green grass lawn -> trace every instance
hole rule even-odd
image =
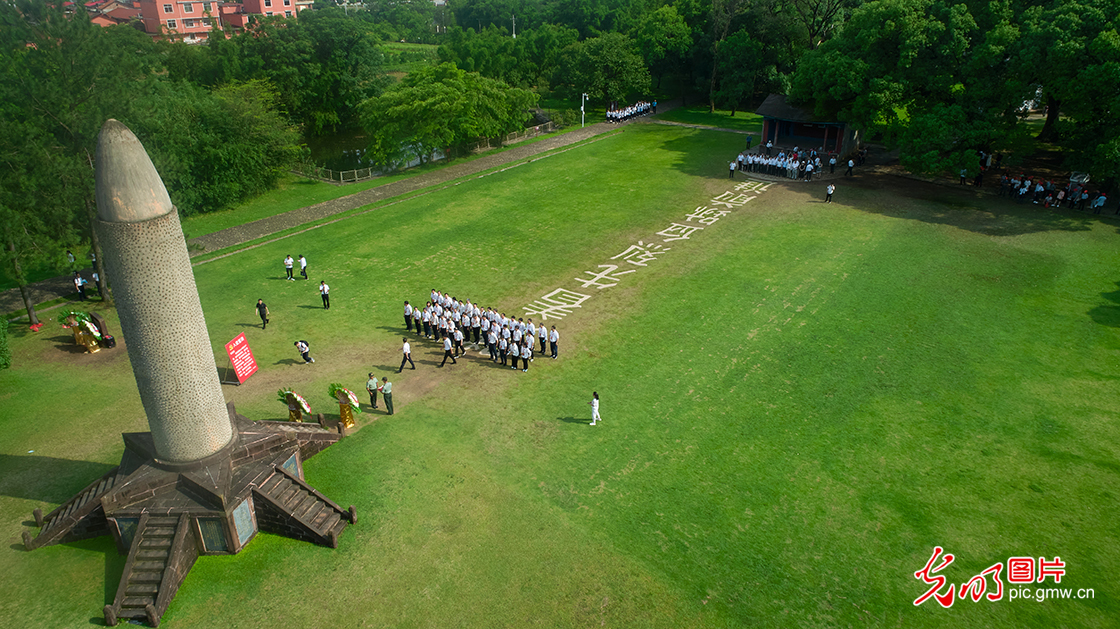
[[[307,480],[341,505],[356,504],[360,521],[346,530],[336,551],[261,533],[239,557],[201,557],[162,621],[164,627],[378,626],[555,627],[1112,626],[1119,614],[1113,575],[1120,568],[1113,488],[1119,477],[1116,383],[1120,320],[1113,255],[1120,241],[1116,225],[902,180],[841,180],[832,206],[822,204],[823,184],[776,184],[687,239],[663,244],[659,232],[733,187],[723,169],[742,136],[658,125],[630,125],[620,134],[207,264],[195,270],[216,356],[233,336],[245,331],[261,369],[241,387],[224,387],[226,398],[252,419],[282,419],[276,388],[291,385],[319,412],[335,413],[325,391],[331,381],[360,390],[369,371],[393,379],[397,414],[359,414],[360,431],[306,463]],[[10,540],[0,557],[1,613],[33,628],[99,625],[100,608],[112,599],[123,565],[108,538],[23,552],[18,538],[34,507],[53,508],[120,459],[120,432],[145,429],[141,406],[123,348],[88,356],[68,353],[66,335],[51,322],[39,336],[13,329],[14,368],[0,373],[0,424],[9,434],[0,448],[0,524]],[[592,296],[556,326],[563,334],[559,361],[538,358],[525,374],[469,357],[440,370],[432,343],[413,340],[417,370],[398,375],[402,301],[422,301],[433,286],[512,313],[558,287]],[[943,573],[954,585],[1011,556],[1062,557],[1067,571],[1059,587],[1095,589],[1090,600],[1002,601],[911,604],[926,588],[914,577],[937,545],[957,558]],[[312,282],[284,282],[278,261],[297,248],[313,261]],[[609,288],[582,288],[576,279],[609,263],[635,269]],[[670,247],[642,268],[611,259],[640,241]],[[261,332],[252,307],[258,296],[269,302],[274,322]],[[292,341],[308,339],[317,364],[299,365]],[[591,390],[601,393],[603,425],[589,428]],[[319,308],[318,279],[332,284],[332,310]]]
[[[658,119],[675,122],[708,126],[754,133],[760,135],[762,131],[762,117],[750,111],[736,111],[734,117],[729,110],[717,110],[713,113],[709,113],[709,107],[705,104],[698,104],[679,107],[670,111],[657,114]]]

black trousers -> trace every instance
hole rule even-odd
[[[497,353],[496,344],[492,343],[488,343],[488,348],[491,360],[496,362],[497,358]]]
[[[551,352],[552,359],[553,358],[557,358],[558,352],[558,343],[556,342],[550,342]]]
[[[415,365],[412,360],[409,354],[403,354],[402,361],[398,372],[403,371],[404,366],[406,362],[410,364],[413,370],[415,369]]]
[[[479,341],[480,339],[480,327],[473,327],[473,341],[476,345]]]
[[[370,404],[372,408],[377,409],[377,390],[375,389],[373,390],[368,390],[370,397]]]
[[[323,294],[321,295],[324,307],[324,308],[329,309],[330,305],[329,294]]]
[[[412,318],[408,315],[404,315],[404,320],[406,324],[406,327],[407,331],[412,331]]]
[[[423,322],[423,327],[424,335],[427,336],[431,336],[430,327],[430,323],[426,321]]]
[[[440,367],[444,366],[444,365],[449,357],[452,361],[455,365],[457,362],[455,358],[452,354],[451,350],[445,350],[443,361],[441,362]]]
[[[293,268],[291,267],[285,267],[286,273],[286,279],[294,279],[293,276]]]

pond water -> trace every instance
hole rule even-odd
[[[364,157],[368,139],[364,132],[358,131],[350,131],[321,136],[303,138],[310,151],[311,160],[315,165],[338,171],[370,167],[371,165]]]
[[[345,171],[368,168],[375,166],[366,156],[368,138],[362,131],[349,131],[334,134],[304,138],[304,142],[309,148],[311,160],[315,165],[337,171]],[[404,168],[412,167],[420,164],[419,159],[415,158],[400,167]],[[436,151],[430,158],[434,160],[442,159],[445,155],[440,151]]]

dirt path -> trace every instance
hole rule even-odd
[[[374,188],[237,226],[189,240],[192,257],[201,254],[231,247],[380,201],[434,187],[469,175],[476,174],[581,142],[615,130],[624,125],[650,121],[643,118],[618,125],[601,122],[528,144],[519,144],[501,152],[489,153],[471,161],[456,163],[441,169],[420,174]],[[64,275],[34,283],[28,286],[32,303],[39,304],[63,298],[76,297],[71,276]],[[24,310],[23,302],[18,288],[0,292],[0,313],[12,313]],[[81,269],[81,275],[90,281],[92,268]],[[663,104],[666,111],[676,107],[678,103]],[[26,313],[11,321],[26,320]],[[96,291],[89,288],[86,294],[93,295]],[[58,306],[70,304],[75,301],[68,301]]]

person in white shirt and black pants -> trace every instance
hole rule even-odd
[[[324,282],[326,281],[321,281],[320,289],[321,296],[325,310],[330,308],[329,291],[329,286]]]
[[[405,300],[404,305],[404,319],[406,326],[407,331],[412,332],[412,317],[413,309],[409,302]]]
[[[411,358],[411,353],[410,344],[407,338],[402,337],[403,345],[402,349],[403,355],[402,361],[398,373],[403,372],[403,368],[406,362],[410,364],[412,369],[415,370],[416,368]]]
[[[458,364],[455,358],[452,354],[452,342],[450,336],[446,336],[443,338],[444,350],[444,356],[443,360],[439,366],[441,367],[444,366],[448,358],[452,359],[453,364]]]
[[[590,424],[592,426],[596,425],[601,419],[599,413],[599,397],[597,392],[593,392],[593,398],[591,402],[589,402],[592,408],[592,420]]]
[[[556,359],[558,355],[558,347],[559,335],[555,327],[556,326],[552,326],[549,338],[551,353],[551,358]],[[543,348],[543,341],[542,343],[542,350]]]

